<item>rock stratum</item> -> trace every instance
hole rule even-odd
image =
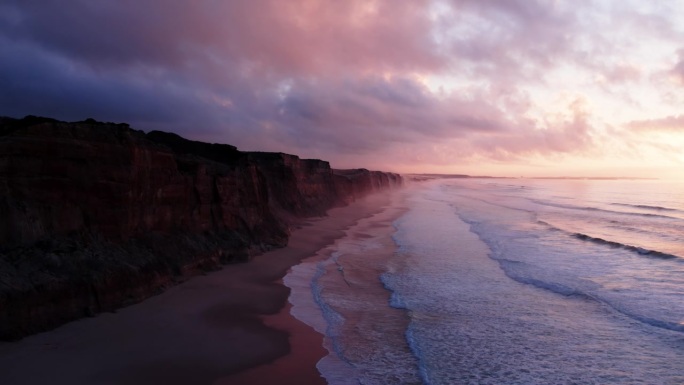
[[[92,120],[70,123],[30,116],[23,119],[0,118],[0,340],[10,340],[53,328],[71,320],[113,310],[143,300],[195,274],[218,269],[224,264],[245,261],[269,249],[286,246],[292,223],[299,218],[324,215],[331,207],[347,204],[370,193],[402,186],[401,175],[363,169],[333,170],[326,161],[304,159],[281,153],[240,152],[234,146],[191,141],[174,134],[156,131],[146,133],[132,129],[126,124],[101,123]]]

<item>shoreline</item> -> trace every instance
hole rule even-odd
[[[322,246],[305,258],[292,265],[279,282],[291,292],[282,311],[276,315],[264,317],[266,324],[277,328],[281,327],[289,332],[292,349],[289,353],[275,360],[238,373],[213,385],[229,385],[279,383],[285,378],[292,384],[324,385],[328,383],[318,367],[325,361],[338,361],[332,350],[332,344],[324,330],[319,330],[299,317],[294,315],[293,310],[301,306],[300,300],[293,300],[294,291],[298,289],[282,282],[284,278],[292,273],[292,269],[306,263],[319,262],[348,242],[358,242],[360,238],[358,231],[368,231],[369,222],[373,223],[374,231],[390,240],[394,229],[389,225],[385,228],[378,228],[378,216],[383,221],[392,222],[404,212],[402,208],[397,208],[399,190],[369,196],[362,201],[364,215],[345,222],[345,226],[336,230],[342,232],[332,241]],[[311,225],[324,232],[334,230],[341,219],[340,214],[345,214],[342,207],[340,212],[331,211],[331,216]],[[314,306],[316,314],[320,311],[312,296],[310,287],[307,285],[304,289],[308,303],[304,306]],[[295,245],[304,239],[293,237]],[[393,243],[390,252],[394,253],[395,247]],[[304,231],[301,236],[308,238]],[[316,326],[322,325],[318,321]]]
[[[266,249],[287,246],[291,224],[308,217],[323,216],[333,207],[347,204],[372,193],[403,186],[403,179],[399,174],[363,169],[340,170],[331,168],[330,162],[282,153],[240,151],[235,146],[191,141],[175,134],[156,131],[146,133],[132,129],[128,125],[98,122],[92,119],[78,122],[62,122],[49,118],[28,116],[23,119],[0,119],[0,182],[4,193],[0,195],[0,280],[0,336],[1,341],[13,341],[100,313],[113,312],[156,295],[192,276],[222,269],[224,264],[245,261]]]
[[[380,276],[385,273],[388,262],[394,258],[398,248],[393,239],[396,229],[393,224],[399,218],[409,209],[405,207],[406,195],[405,191],[388,195],[380,210],[371,215],[357,221],[345,231],[345,236],[337,239],[297,265],[292,267],[283,280],[291,290],[288,300],[292,305],[291,314],[297,319],[310,326],[322,336],[326,354],[317,364],[318,369],[331,383],[340,384],[355,383],[362,380],[367,373],[359,372],[349,360],[349,356],[340,357],[337,345],[338,341],[327,332],[331,326],[337,330],[346,330],[343,334],[351,335],[356,333],[359,326],[374,323],[377,319],[373,310],[357,312],[353,309],[347,309],[339,303],[332,305],[328,296],[334,293],[345,293],[355,298],[374,299],[380,303],[389,304],[391,293],[380,281]],[[398,322],[409,322],[404,311],[384,308],[382,316]],[[344,325],[340,325],[328,317],[335,319],[339,311],[344,314]],[[365,343],[372,343],[367,335],[362,336]],[[377,352],[383,351],[382,346],[377,346]],[[405,344],[403,335],[399,344]]]
[[[88,383],[93,384],[219,384],[223,385],[282,381],[283,372],[271,370],[279,365],[291,376],[292,363],[296,363],[296,375],[306,378],[305,383],[326,383],[316,368],[316,364],[326,353],[322,345],[323,336],[291,315],[288,300],[290,289],[282,284],[282,277],[294,266],[345,235],[345,230],[359,221],[381,211],[396,191],[387,191],[366,197],[344,207],[331,209],[326,217],[306,219],[294,230],[287,247],[270,251],[245,264],[227,265],[222,270],[192,279],[144,302],[91,318],[75,321],[48,332],[40,333],[16,342],[0,342],[0,382],[4,384],[30,384],[48,382],[54,384]],[[314,353],[309,347],[312,341],[318,341]]]

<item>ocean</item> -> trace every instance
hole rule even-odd
[[[291,288],[292,314],[325,335],[325,345],[330,353],[317,366],[330,384],[684,384],[684,183],[648,180],[447,179],[418,183],[398,194],[393,205],[347,229],[345,237],[293,268],[283,281]]]

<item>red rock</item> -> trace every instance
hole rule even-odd
[[[99,123],[94,121],[67,123],[44,118],[28,117],[22,120],[0,119],[0,310],[0,339],[11,339],[51,328],[80,317],[92,315],[140,301],[198,272],[217,269],[224,263],[244,261],[266,249],[287,245],[289,223],[295,218],[320,215],[333,206],[347,203],[374,191],[401,186],[400,175],[364,170],[332,170],[326,161],[303,160],[293,155],[278,153],[242,153],[232,146],[188,141],[174,134],[131,130],[126,124]]]

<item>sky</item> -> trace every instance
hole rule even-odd
[[[163,0],[0,0],[0,116],[22,117],[31,114],[71,121],[87,119],[129,123],[135,129],[171,131],[190,139],[232,144],[243,150],[286,152],[330,161],[334,168],[362,167],[406,173],[420,172],[504,176],[614,176],[684,178],[684,1],[592,0]]]

